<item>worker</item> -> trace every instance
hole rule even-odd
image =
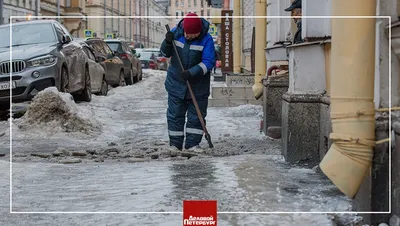
[[[207,114],[208,102],[208,98],[210,94],[210,73],[215,65],[215,50],[212,36],[208,32],[210,23],[203,18],[199,18],[197,14],[193,13],[188,13],[176,26],[166,33],[160,49],[162,54],[166,57],[171,57],[165,82],[165,87],[168,94],[168,101],[167,118],[170,149],[180,151],[184,149],[188,151],[203,152],[200,146],[203,136],[203,132],[201,123],[197,115],[195,107],[187,87],[186,80],[190,83],[204,121]],[[175,42],[179,57],[175,53],[172,42]],[[181,59],[184,69],[182,70],[177,57]],[[186,134],[186,140],[184,139]]]

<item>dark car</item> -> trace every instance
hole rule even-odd
[[[106,80],[108,84],[114,87],[119,86],[125,86],[125,70],[123,61],[115,54],[113,50],[111,50],[109,46],[101,39],[95,38],[97,39],[87,39],[85,42],[93,49],[95,56],[97,60],[103,67],[106,73]]]
[[[96,58],[94,53],[90,46],[89,46],[82,40],[83,41],[79,43],[82,45],[84,51],[88,57],[89,72],[91,79],[91,85],[92,93],[99,95],[101,95],[106,96],[108,92],[108,86],[107,82],[105,78],[105,71],[103,67],[101,66]]]
[[[143,52],[153,52],[156,57],[158,64],[160,70],[164,70],[167,71],[169,64],[169,58],[165,57],[161,54],[161,52],[159,48],[146,48],[148,49],[143,49],[142,53]]]
[[[9,102],[10,87],[12,88],[13,98],[13,102],[22,102],[31,100],[39,91],[51,86],[55,86],[62,92],[67,92],[72,94],[76,98],[86,101],[91,101],[91,84],[88,63],[88,57],[84,52],[80,44],[74,40],[65,27],[55,20],[33,20],[35,21],[21,22],[12,25],[12,43],[10,47],[10,25],[0,25],[0,105],[4,108]],[[12,48],[12,60],[10,63],[10,51]],[[12,74],[12,83],[9,82]]]
[[[105,41],[110,48],[114,51],[119,58],[121,58],[124,63],[125,79],[127,85],[131,85],[137,82],[138,82],[139,78],[138,69],[134,66],[136,65],[138,60],[129,47],[128,43],[125,41],[117,39],[108,39],[110,40],[105,40]]]
[[[150,52],[146,52],[142,51],[140,56],[140,60],[142,64],[142,68],[149,69],[147,68],[158,70],[159,68],[158,62],[154,53]]]
[[[143,78],[143,72],[140,60],[139,61],[140,56],[140,52],[139,54],[133,46],[129,46],[130,49],[133,55],[135,55],[137,60],[136,62],[136,64],[137,62],[136,67],[138,71],[139,77],[138,79],[140,82]]]

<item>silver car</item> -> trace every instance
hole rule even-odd
[[[36,21],[20,22],[12,25],[12,41],[10,47],[10,25],[0,25],[0,106],[5,107],[9,101],[10,88],[12,88],[12,96],[13,102],[23,102],[29,100],[40,91],[51,86],[55,86],[62,92],[67,92],[72,94],[74,98],[86,101],[91,101],[91,82],[89,73],[88,58],[84,52],[81,45],[73,39],[66,28],[56,21],[52,20],[34,20]],[[10,51],[12,47],[12,59],[10,62]],[[12,82],[10,82],[10,75],[12,74]]]
[[[105,70],[96,58],[94,53],[92,49],[91,49],[89,45],[82,41],[80,43],[82,46],[84,51],[88,57],[89,69],[89,71],[91,79],[91,83],[92,93],[99,95],[106,96],[107,96],[108,92],[108,84],[106,80]]]

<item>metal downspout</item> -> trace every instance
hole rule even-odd
[[[332,132],[329,137],[333,142],[331,147],[320,164],[321,171],[348,197],[354,198],[370,168],[373,156],[373,151],[375,144],[375,120],[374,93],[375,45],[376,19],[344,19],[332,19],[332,38],[331,61],[331,103],[331,107]],[[335,0],[332,9],[332,16],[376,16],[376,0],[366,1],[362,0]]]
[[[234,73],[237,74],[241,73],[241,54],[242,50],[241,45],[242,41],[240,24],[241,20],[240,18],[234,18],[233,21],[233,32],[234,36],[233,45],[234,51],[233,55],[234,59]],[[241,0],[234,0],[234,5],[233,16],[240,16],[241,14]]]
[[[256,26],[255,33],[256,31],[255,40],[255,83],[252,88],[255,98],[258,99],[262,97],[263,93],[263,89],[262,80],[265,75],[266,71],[266,62],[265,49],[266,45],[267,19],[265,18],[256,18],[255,21],[255,28]],[[255,0],[255,12],[256,16],[267,16],[266,5],[267,7],[267,0]]]

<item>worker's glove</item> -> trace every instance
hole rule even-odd
[[[170,31],[168,31],[165,35],[165,40],[167,44],[172,44],[172,43],[174,39],[174,33]]]
[[[191,75],[190,71],[186,70],[182,72],[181,76],[182,80],[187,81],[191,76]]]

